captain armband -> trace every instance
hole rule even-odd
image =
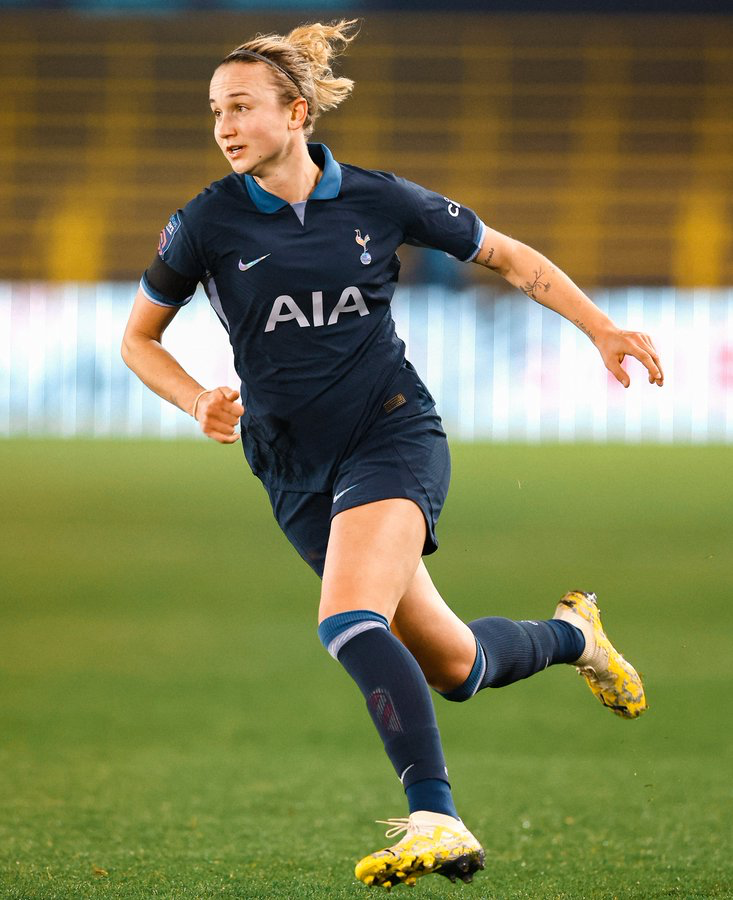
[[[177,272],[157,255],[143,275],[140,284],[141,289],[147,298],[158,305],[172,307],[181,307],[190,301],[194,294],[198,283],[197,279],[188,278]]]

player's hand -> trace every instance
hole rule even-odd
[[[607,368],[626,389],[630,386],[630,378],[621,365],[626,355],[632,356],[644,365],[648,372],[649,384],[656,384],[661,387],[664,382],[664,376],[659,357],[650,335],[637,332],[615,329],[597,338],[596,345]]]
[[[228,444],[236,442],[240,436],[235,429],[238,422],[244,411],[244,407],[237,401],[240,396],[238,392],[226,386],[221,386],[204,393],[200,398],[196,412],[196,418],[200,425],[201,429],[206,436],[221,443]]]

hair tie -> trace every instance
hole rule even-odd
[[[194,400],[193,409],[191,414],[193,418],[197,420],[197,410],[198,404],[202,396],[206,393],[211,392],[216,389],[205,389],[198,394]]]

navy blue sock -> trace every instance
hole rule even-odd
[[[408,801],[410,813],[423,810],[441,813],[459,818],[451,794],[450,786],[447,782],[437,779],[424,779],[411,784],[405,791]]]
[[[457,817],[450,791],[444,757],[430,692],[424,676],[416,660],[403,644],[389,631],[387,620],[379,614],[366,610],[356,610],[327,617],[319,627],[319,637],[326,648],[341,663],[357,684],[365,697],[368,709],[390,759],[407,793],[411,813],[419,808]]]
[[[581,632],[571,624],[562,620],[534,621],[514,621],[499,617],[488,617],[469,623],[469,627],[473,632],[484,652],[486,660],[486,670],[479,688],[504,686],[528,677],[554,664],[571,662],[579,658],[583,651],[585,642]]]
[[[449,700],[464,701],[485,687],[502,687],[530,676],[552,665],[573,662],[581,656],[585,647],[585,640],[581,631],[570,623],[563,620],[527,621],[515,621],[500,617],[487,617],[468,623],[477,640],[477,655],[471,673],[464,684],[443,695]]]

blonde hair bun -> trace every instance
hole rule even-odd
[[[272,63],[273,76],[278,84],[281,101],[286,105],[301,96],[308,102],[308,113],[303,128],[306,138],[312,134],[315,122],[322,111],[333,109],[349,96],[354,86],[354,80],[333,75],[331,61],[343,53],[358,34],[358,19],[343,19],[330,24],[314,23],[300,25],[284,36],[276,34],[259,35],[234,50],[223,59],[221,64],[236,62],[254,62],[258,60],[246,54],[254,53]]]

